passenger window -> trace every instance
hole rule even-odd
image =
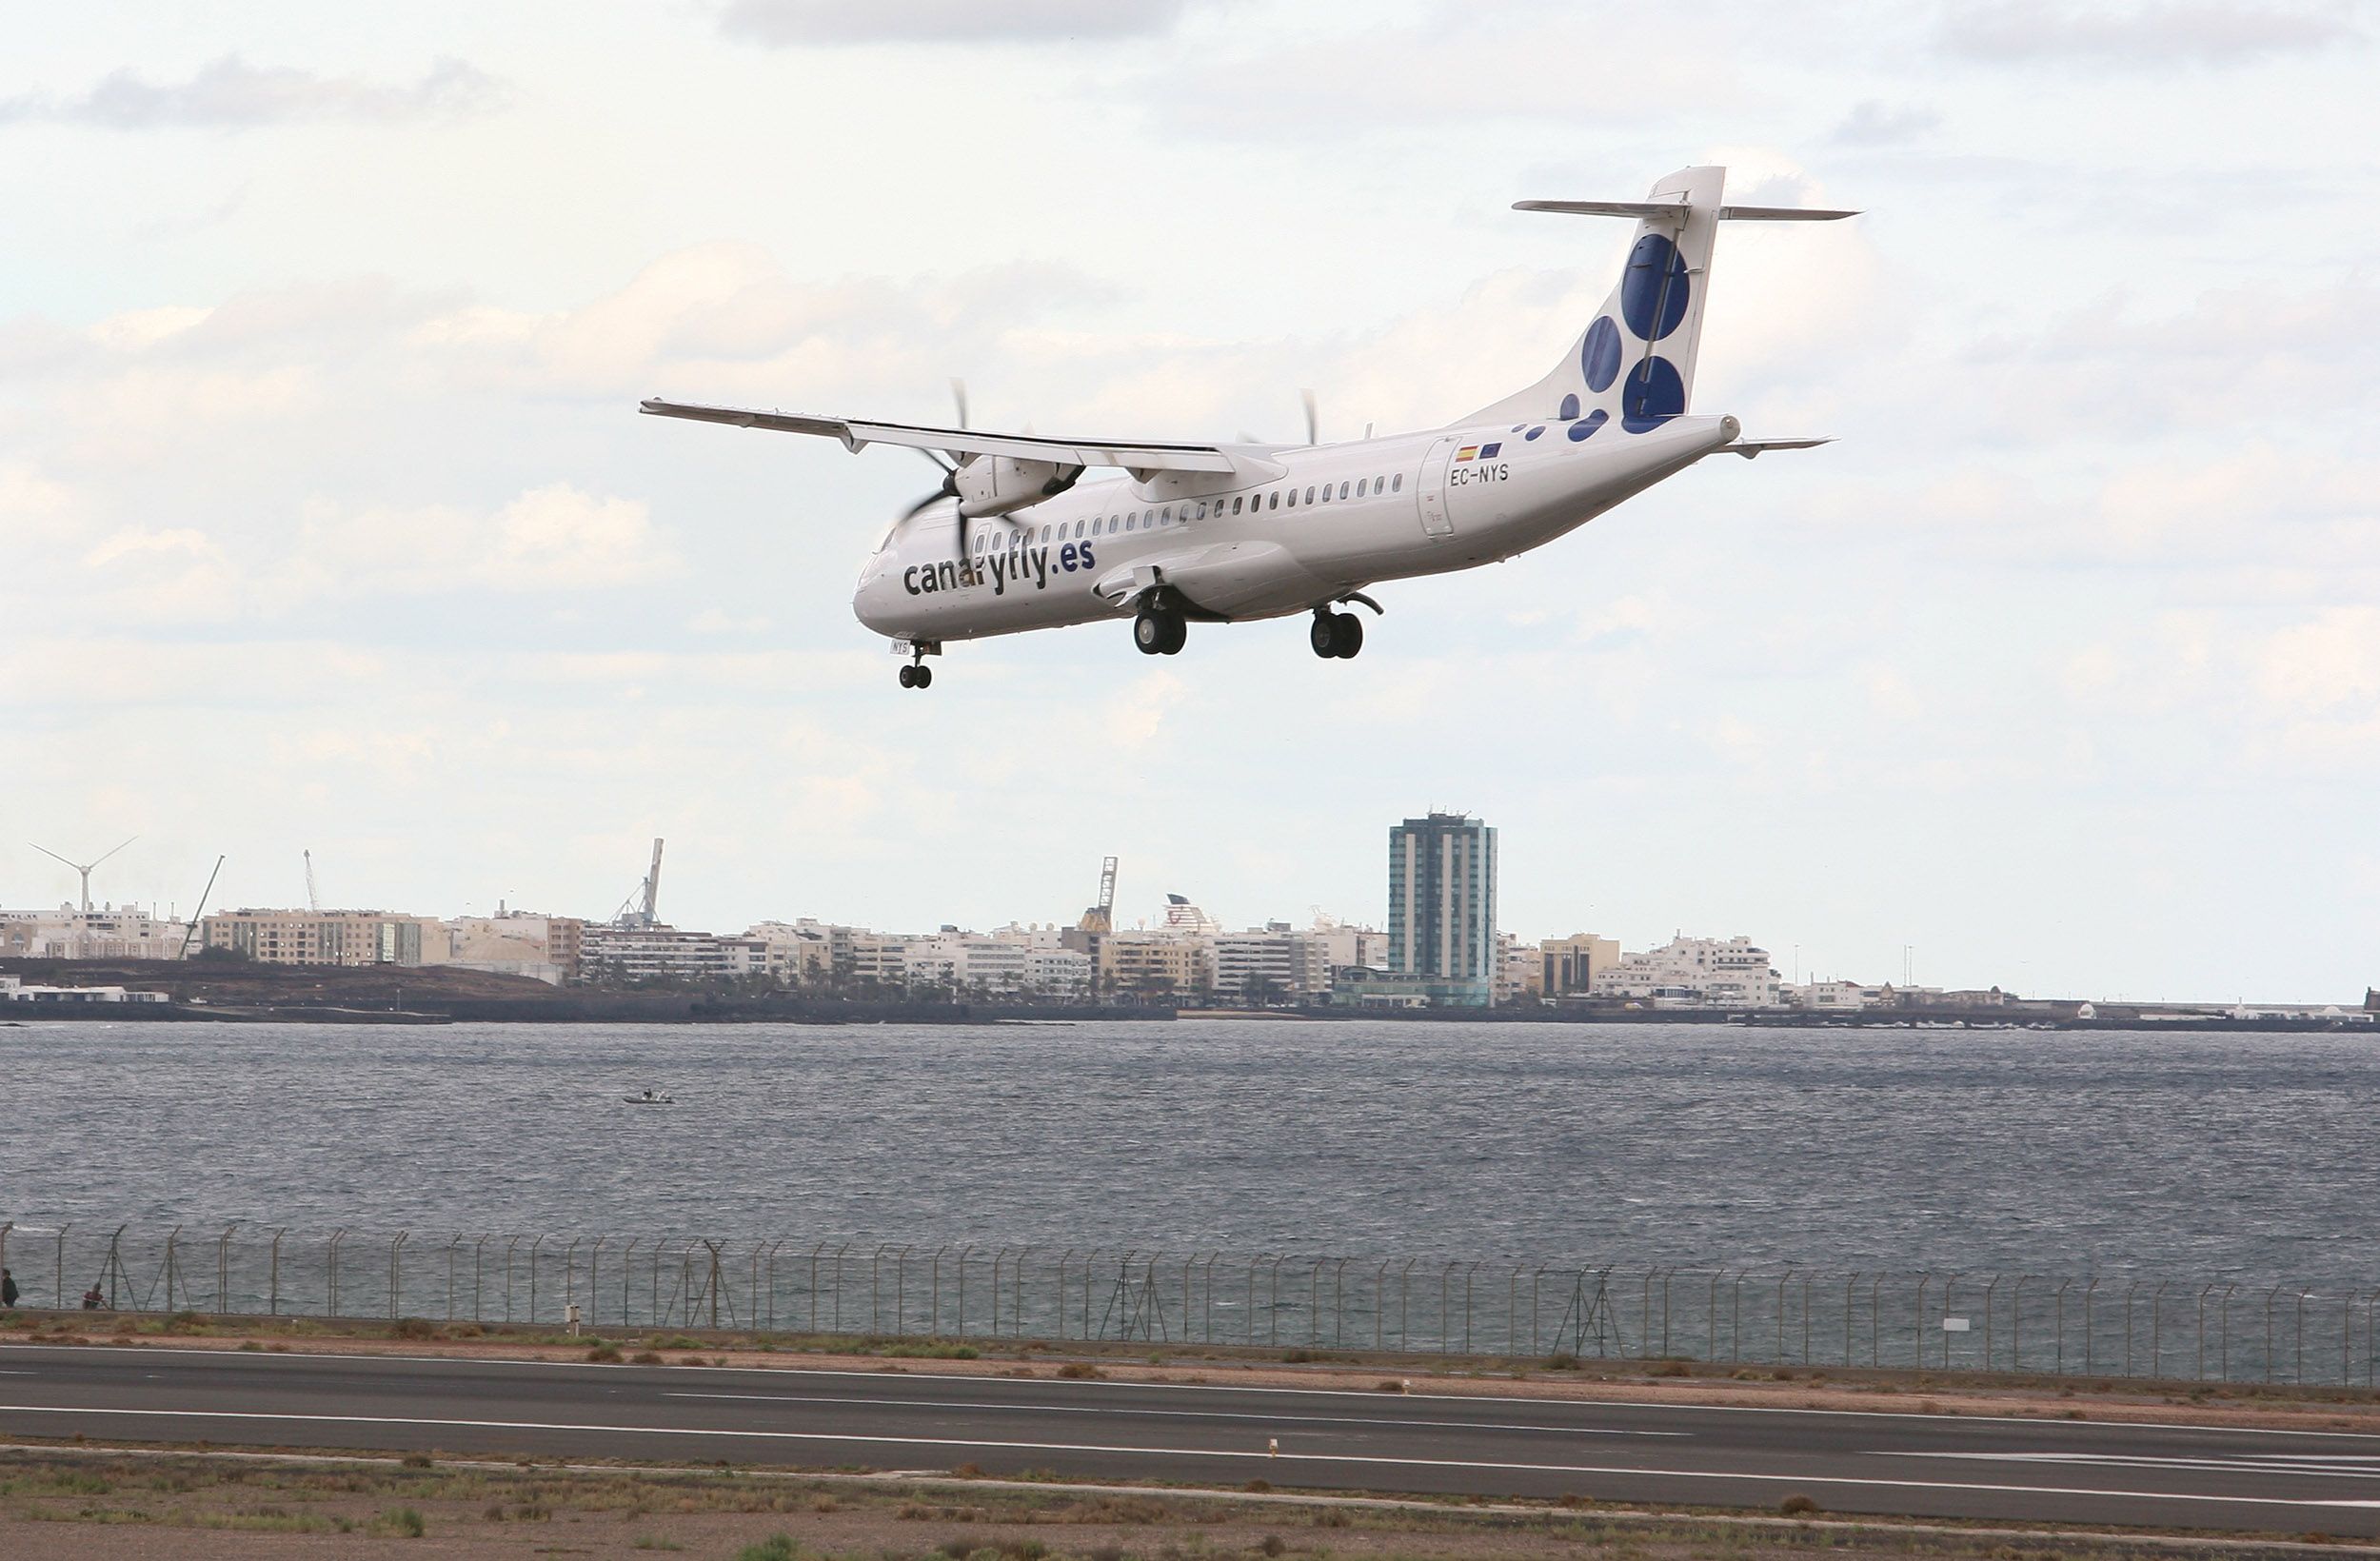
[[[1295,507],[1298,502],[1298,495],[1295,489],[1287,490],[1287,504],[1289,507]]]
[[[1086,523],[1079,519],[1074,527],[1074,535],[1078,540],[1084,535]]]
[[[1169,521],[1172,515],[1172,510],[1171,506],[1166,506],[1162,513]]]
[[[1310,486],[1305,490],[1305,502],[1309,504],[1315,504],[1315,491],[1314,487]]]
[[[1400,472],[1392,478],[1392,491],[1401,491],[1402,481]]]
[[[1052,527],[1046,524],[1041,528],[1040,540],[1042,543],[1046,543],[1051,540],[1052,532]]]
[[[1235,497],[1232,502],[1231,514],[1236,515],[1242,513],[1242,497]]]
[[[1274,490],[1270,497],[1270,502],[1267,507],[1273,509],[1279,509],[1280,501],[1280,490]]]
[[[1326,503],[1331,501],[1333,496],[1332,489],[1329,484],[1322,484],[1320,491],[1320,501]]]
[[[1339,498],[1345,501],[1349,496],[1349,484],[1342,481],[1339,490]]]
[[[1366,496],[1367,484],[1366,480],[1359,480],[1355,485],[1355,497],[1359,498]]]

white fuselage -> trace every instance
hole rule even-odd
[[[1005,516],[969,521],[969,551],[962,558],[955,504],[945,501],[895,526],[863,571],[853,608],[866,627],[899,641],[924,643],[974,639],[1115,618],[1154,586],[1166,586],[1193,616],[1231,620],[1268,618],[1319,607],[1379,581],[1448,572],[1511,557],[1565,534],[1619,502],[1731,443],[1739,431],[1733,417],[1676,416],[1634,432],[1614,419],[1573,440],[1573,423],[1497,424],[1292,449],[1250,448],[1235,473],[1159,472],[1149,481],[1090,482]]]

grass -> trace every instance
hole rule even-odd
[[[402,1507],[386,1511],[373,1520],[368,1531],[372,1534],[412,1538],[423,1538],[426,1532],[426,1521],[418,1510],[411,1507]]]

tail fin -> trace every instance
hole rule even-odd
[[[1520,202],[1515,209],[1638,218],[1637,231],[1620,278],[1593,322],[1543,380],[1476,413],[1464,422],[1618,420],[1631,431],[1640,431],[1688,410],[1717,225],[1722,220],[1833,220],[1853,212],[1723,206],[1724,167],[1696,167],[1680,170],[1657,182],[1644,202]]]

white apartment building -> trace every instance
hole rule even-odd
[[[1766,1007],[1779,1004],[1779,983],[1768,952],[1741,937],[1719,940],[1679,936],[1658,949],[1624,955],[1616,965],[1597,975],[1593,990],[1597,996],[1714,1006]]]
[[[619,980],[636,983],[665,979],[696,980],[746,976],[767,970],[768,946],[762,939],[723,937],[662,925],[625,927],[593,923],[584,928],[581,960],[582,973],[586,978]]]
[[[1206,939],[1212,950],[1215,991],[1239,996],[1260,994],[1277,998],[1320,998],[1331,992],[1331,966],[1329,944],[1310,934],[1291,930],[1287,923],[1273,923],[1262,929],[1213,935]]]
[[[506,911],[494,917],[462,917],[446,919],[449,965],[499,974],[525,976],[557,985],[576,978],[582,955],[585,922],[578,919]]]
[[[52,911],[0,912],[0,958],[109,960],[179,958],[188,929],[188,922],[131,906],[107,906],[88,912],[65,904]]]
[[[1333,971],[1353,966],[1382,970],[1387,968],[1389,940],[1386,932],[1345,925],[1329,917],[1319,916],[1308,935],[1322,944],[1328,964]]]
[[[1053,945],[1037,945],[1026,948],[1028,990],[1049,998],[1071,998],[1086,996],[1090,992],[1095,972],[1095,960],[1088,952]]]
[[[1850,980],[1815,980],[1796,987],[1787,987],[1785,994],[1788,1000],[1799,1006],[1815,1010],[1837,1012],[1856,1011],[1883,1000],[1884,989]]]
[[[202,938],[206,948],[227,950],[263,963],[363,966],[381,964],[410,966],[446,963],[451,944],[445,923],[435,919],[372,911],[332,911],[243,909],[204,918]]]

